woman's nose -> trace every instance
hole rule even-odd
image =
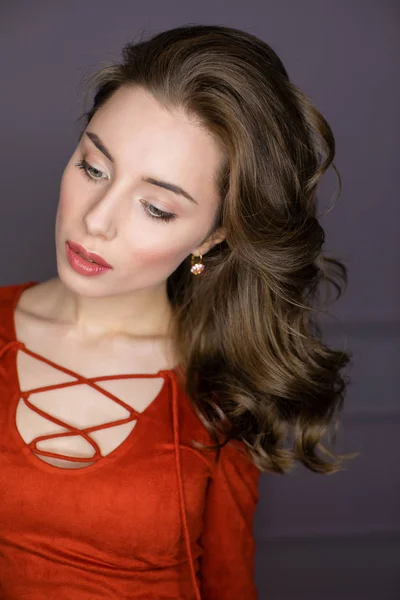
[[[116,199],[108,195],[103,197],[91,206],[84,216],[84,220],[88,233],[92,236],[98,236],[100,235],[108,239],[112,239],[117,234],[117,225],[118,211]]]

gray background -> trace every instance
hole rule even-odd
[[[300,467],[289,477],[269,476],[261,477],[261,498],[256,517],[257,579],[260,600],[376,600],[400,599],[400,494],[399,457],[400,409],[398,400],[399,316],[398,254],[399,210],[397,165],[399,158],[399,82],[396,66],[399,57],[400,5],[394,1],[329,0],[229,1],[148,0],[144,3],[128,1],[42,2],[3,0],[0,6],[0,124],[1,130],[0,285],[50,278],[55,274],[54,225],[61,174],[76,144],[78,129],[74,122],[80,114],[81,79],[86,71],[119,54],[120,48],[143,28],[153,32],[188,23],[222,24],[244,29],[265,39],[281,57],[293,81],[305,91],[332,126],[337,142],[336,162],[343,180],[343,190],[335,209],[321,220],[327,232],[326,249],[344,259],[350,271],[348,292],[333,308],[337,318],[326,325],[326,337],[339,346],[345,343],[353,353],[354,368],[337,449],[359,451],[361,457],[349,463],[345,472],[332,476],[315,475]],[[327,173],[320,191],[321,207],[328,207],[336,192],[334,174]]]

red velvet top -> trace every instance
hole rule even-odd
[[[0,597],[4,600],[99,600],[104,599],[157,600],[256,600],[257,594],[254,578],[254,557],[253,518],[258,499],[259,471],[245,454],[242,443],[232,442],[223,448],[218,462],[214,452],[192,447],[191,439],[211,444],[211,438],[178,382],[176,370],[162,370],[155,374],[130,374],[87,379],[31,351],[16,338],[14,312],[19,296],[25,288],[36,283],[32,282],[0,287]],[[124,377],[164,377],[163,388],[143,413],[128,408],[137,422],[128,437],[107,456],[103,456],[89,434],[96,428],[77,429],[42,412],[34,403],[35,392],[85,383],[123,404],[118,398],[96,386],[96,381]],[[80,435],[92,445],[94,464],[76,469],[56,467],[38,458],[37,439],[26,445],[16,426],[16,412],[19,402],[24,402],[33,410],[51,422],[61,424],[67,431],[63,435]],[[72,383],[49,386],[21,392],[16,363],[17,352],[24,352],[75,378]]]

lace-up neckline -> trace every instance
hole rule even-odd
[[[64,432],[39,436],[33,439],[27,446],[35,455],[67,460],[71,462],[82,463],[96,463],[102,459],[106,459],[108,455],[102,455],[99,447],[96,441],[90,437],[90,433],[128,423],[134,420],[138,421],[146,416],[147,410],[163,395],[167,376],[173,379],[177,368],[160,370],[156,373],[142,374],[127,374],[107,375],[88,378],[70,369],[66,368],[27,348],[25,344],[18,340],[12,340],[0,350],[0,360],[3,353],[10,349],[22,351],[36,359],[41,361],[75,379],[75,381],[66,382],[34,388],[22,391],[18,384],[18,394],[28,408],[48,421],[68,430]],[[86,384],[105,396],[126,410],[130,416],[93,426],[81,428],[76,427],[67,422],[57,418],[33,404],[29,399],[32,394],[80,385]],[[99,386],[96,382],[125,379],[142,378],[160,378],[164,378],[164,383],[160,391],[145,410],[139,411],[129,405],[115,395]],[[59,452],[50,452],[38,448],[39,442],[72,436],[80,436],[94,449],[94,455],[86,457],[79,457],[63,454]],[[16,367],[17,381],[19,379]],[[128,440],[124,440],[121,444],[122,445]]]
[[[171,383],[172,399],[172,422],[174,442],[174,451],[181,518],[184,532],[185,544],[190,566],[191,578],[196,600],[201,600],[199,589],[197,583],[188,527],[184,494],[180,451],[179,428],[179,416],[178,399],[179,391],[178,370],[182,368],[179,365],[173,369],[164,369],[152,374],[128,374],[93,377],[87,378],[48,359],[28,349],[23,342],[17,339],[14,316],[17,302],[24,289],[39,282],[31,281],[23,285],[15,296],[12,308],[12,339],[5,344],[0,351],[0,361],[5,354],[10,351],[15,351],[15,373],[18,384],[20,397],[31,410],[54,423],[68,429],[63,433],[53,434],[39,437],[32,440],[30,444],[25,444],[29,449],[31,453],[64,459],[74,462],[90,462],[95,464],[78,469],[67,469],[45,464],[54,472],[67,471],[66,475],[87,472],[100,465],[103,461],[107,461],[107,456],[102,456],[98,444],[89,437],[89,433],[101,429],[105,429],[120,424],[129,422],[136,418],[138,422],[145,417],[150,408],[163,393],[165,386],[165,381],[159,393],[146,409],[140,413],[125,403],[113,394],[95,384],[96,382],[115,379],[130,378],[149,378],[158,377],[169,378]],[[28,397],[32,394],[82,384],[86,384],[100,392],[127,410],[130,414],[127,418],[88,428],[80,429],[53,417],[30,402]],[[18,349],[73,377],[75,381],[69,382],[22,391],[20,388],[16,360]],[[94,448],[94,457],[87,458],[73,457],[44,451],[37,448],[37,444],[41,441],[58,437],[80,435]],[[43,462],[40,458],[35,457],[38,461]],[[108,456],[115,454],[111,452]]]

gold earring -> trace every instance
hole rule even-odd
[[[201,254],[200,257],[196,257],[192,253],[191,262],[192,265],[190,270],[194,275],[198,275],[199,274],[205,269],[205,265],[201,262],[202,258]],[[195,258],[199,258],[200,260],[199,262],[195,263]]]

